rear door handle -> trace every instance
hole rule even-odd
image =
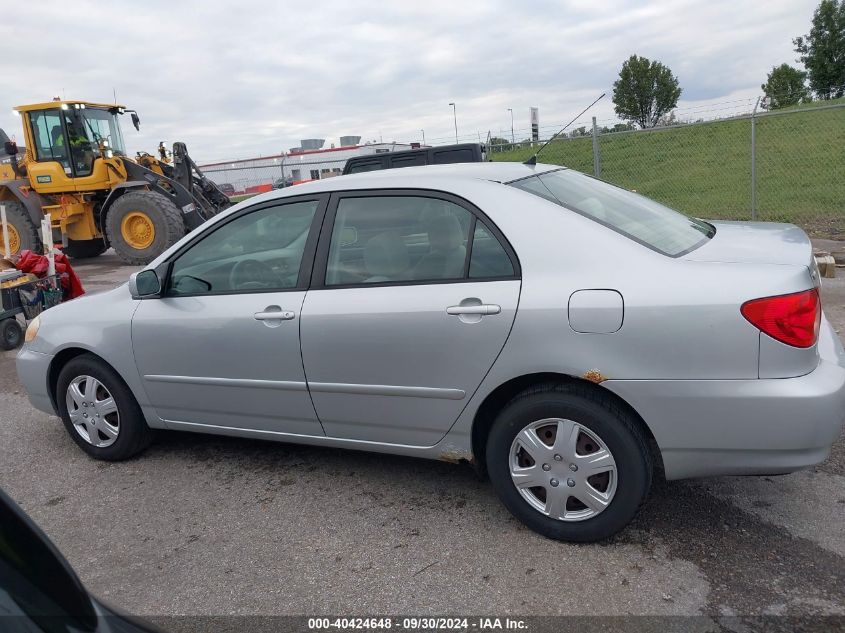
[[[479,305],[460,305],[447,307],[446,312],[450,315],[493,315],[501,313],[501,306],[494,304],[481,304]]]
[[[253,315],[255,320],[263,321],[274,320],[293,320],[295,317],[295,312],[284,310],[278,310],[270,311],[264,310],[266,311],[257,312]]]

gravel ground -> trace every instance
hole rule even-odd
[[[17,382],[12,351],[0,355],[0,485],[41,525],[94,593],[134,613],[150,615],[211,614],[275,614],[480,613],[540,615],[845,615],[845,441],[841,437],[828,461],[813,469],[781,477],[735,478],[659,483],[635,523],[609,544],[582,546],[557,543],[536,536],[508,515],[486,481],[479,481],[470,467],[406,458],[189,434],[163,433],[146,453],[132,461],[114,464],[92,461],[76,448],[56,418],[32,409]],[[133,268],[121,266],[111,253],[77,266],[88,291],[103,290],[125,280]],[[824,281],[823,298],[827,315],[837,328],[845,328],[845,278]]]

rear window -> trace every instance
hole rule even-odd
[[[716,229],[703,221],[691,218],[643,196],[590,177],[569,169],[562,169],[515,181],[510,185],[539,196],[589,218],[665,255],[676,257],[692,251],[712,237]]]
[[[380,159],[376,160],[356,162],[349,168],[348,173],[360,173],[374,171],[382,169],[382,164]]]
[[[433,162],[436,164],[449,164],[465,162],[474,162],[475,158],[473,150],[468,148],[454,150],[436,151],[433,152]]]

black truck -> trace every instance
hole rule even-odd
[[[354,157],[348,160],[343,170],[343,175],[380,170],[423,165],[475,162],[482,162],[487,160],[487,154],[485,145],[476,143],[474,144],[457,144],[433,147],[428,147],[396,152],[386,152]]]

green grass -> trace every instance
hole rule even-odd
[[[751,125],[749,120],[727,120],[657,130],[609,134],[600,136],[601,170],[602,179],[646,195],[688,214],[715,219],[751,219]],[[845,237],[845,108],[814,111],[812,106],[829,105],[830,101],[796,107],[794,113],[759,117],[756,122],[757,156],[757,217],[761,220],[794,222],[815,236]],[[592,137],[555,140],[541,153],[540,162],[564,165],[589,174],[593,173]],[[520,148],[491,154],[494,160],[522,161],[531,155],[532,148]]]

